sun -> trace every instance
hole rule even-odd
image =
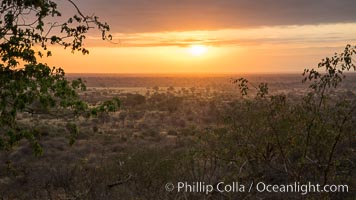
[[[191,45],[189,48],[189,53],[194,56],[201,56],[207,52],[208,48],[206,46],[202,45]]]

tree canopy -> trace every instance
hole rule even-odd
[[[53,56],[48,46],[53,45],[61,46],[74,52],[78,51],[84,54],[90,53],[83,45],[87,33],[93,29],[101,31],[102,40],[112,39],[107,33],[110,29],[108,24],[101,22],[97,16],[83,14],[72,0],[61,2],[70,4],[76,10],[70,17],[63,19],[61,11],[56,1],[46,0],[2,0],[0,4],[0,121],[0,150],[9,150],[22,139],[26,138],[31,144],[36,154],[42,153],[42,149],[37,140],[41,133],[37,130],[36,124],[28,124],[20,123],[18,119],[19,113],[30,113],[33,118],[39,115],[46,115],[56,117],[74,118],[83,115],[90,117],[101,112],[114,111],[119,108],[120,103],[118,99],[107,101],[98,106],[90,106],[79,98],[78,90],[86,90],[84,82],[80,79],[70,81],[66,79],[64,69],[51,67],[44,63],[38,62],[38,58],[45,56]],[[67,129],[72,133],[70,143],[72,144],[79,130],[74,123],[67,125]]]

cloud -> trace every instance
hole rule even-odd
[[[76,3],[85,11],[90,14],[94,13],[110,24],[114,32],[124,32],[128,33],[139,32],[183,31],[200,30],[214,30],[232,28],[247,28],[263,26],[294,25],[337,23],[356,22],[356,15],[354,9],[356,6],[356,0],[249,0],[103,0],[99,1],[95,0],[77,0]]]
[[[355,34],[356,30],[356,23],[348,23],[340,24],[314,25],[305,25],[262,27],[256,28],[234,29],[226,29],[203,31],[164,32],[142,33],[118,33],[114,34],[114,41],[119,44],[115,46],[126,47],[145,47],[172,46],[184,47],[196,44],[201,44],[213,46],[248,46],[271,45],[300,46],[304,47],[309,46],[339,46],[354,42],[356,38]],[[92,44],[97,41],[98,45],[101,40],[101,37],[89,37]]]

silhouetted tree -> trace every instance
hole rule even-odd
[[[0,5],[0,120],[0,150],[9,150],[21,140],[25,138],[31,143],[36,154],[42,153],[42,149],[36,139],[40,134],[37,130],[35,125],[20,124],[17,119],[19,113],[26,112],[34,115],[43,115],[57,117],[73,118],[80,114],[95,115],[100,112],[117,110],[119,103],[117,99],[105,102],[101,105],[90,109],[86,103],[79,99],[77,89],[85,90],[85,86],[81,79],[70,81],[66,79],[63,69],[50,67],[46,64],[38,62],[38,57],[51,56],[52,52],[48,49],[48,45],[59,45],[69,49],[73,52],[78,51],[84,54],[89,54],[88,50],[83,47],[83,42],[88,31],[95,28],[101,31],[103,40],[112,39],[107,33],[109,26],[99,21],[97,16],[84,15],[72,0],[65,1],[74,7],[76,11],[69,19],[63,19],[55,1],[47,0],[1,0]],[[73,122],[66,127],[72,134],[71,144],[79,130]]]

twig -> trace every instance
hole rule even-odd
[[[111,188],[125,183],[131,180],[132,176],[130,173],[125,179],[121,180],[119,180],[111,184],[107,185],[108,188]]]

